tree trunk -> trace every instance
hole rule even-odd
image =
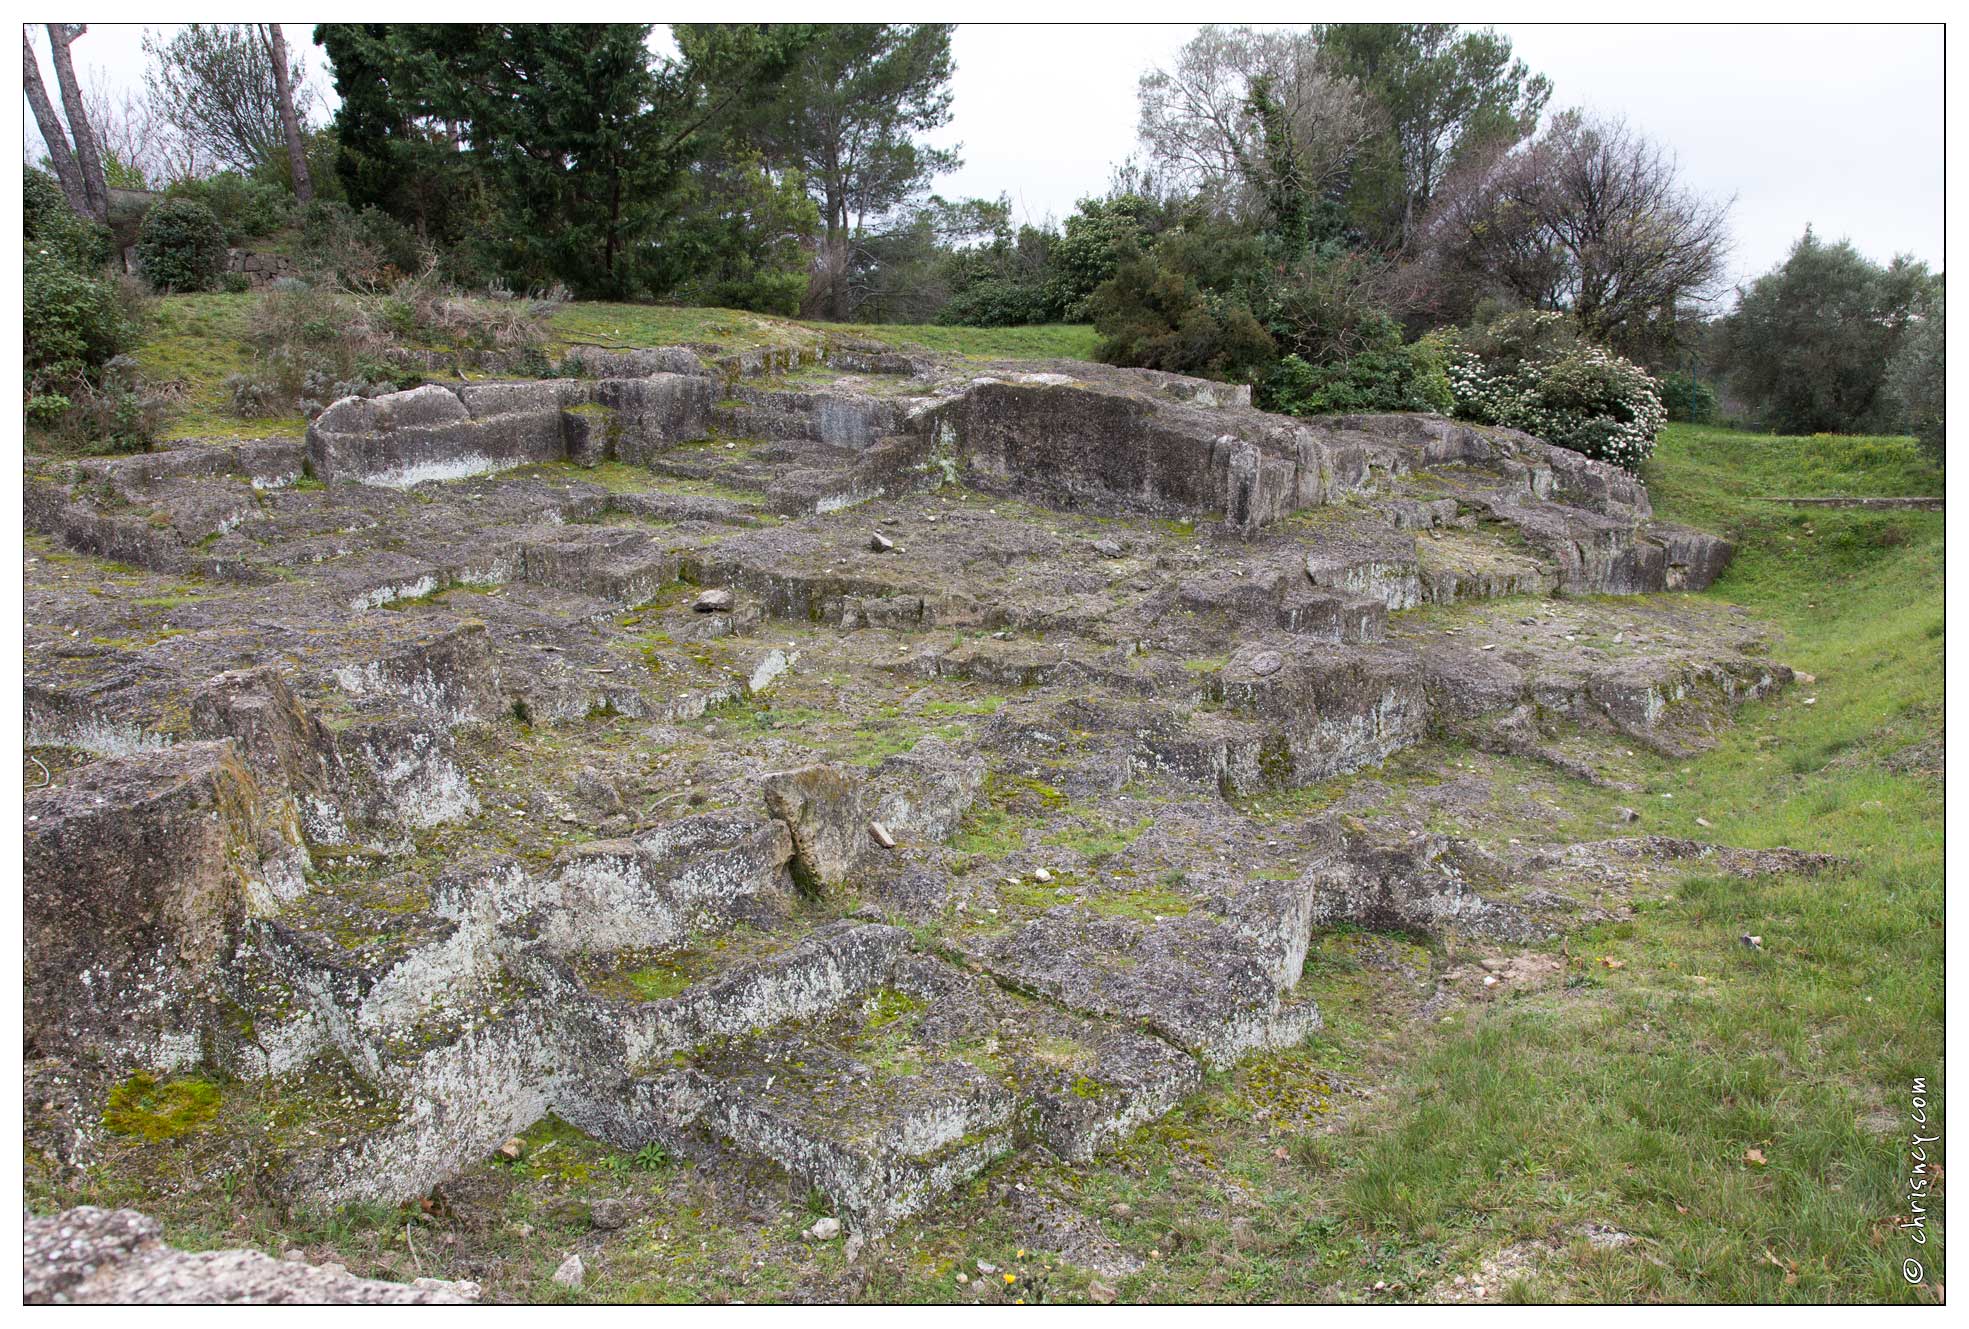
[[[825,268],[828,286],[822,305],[823,317],[836,322],[847,320],[849,294],[847,276],[850,234],[848,230],[847,203],[842,193],[830,183],[825,192],[825,234],[824,238]]]
[[[847,320],[849,295],[848,282],[849,243],[845,225],[829,225],[827,238],[829,290],[827,300],[827,317],[833,321],[841,322]]]
[[[106,177],[87,115],[69,47],[72,41],[86,33],[86,24],[46,24],[51,44],[54,69],[73,143],[75,159],[87,200],[89,215],[99,222],[108,223],[108,199]]]
[[[269,53],[275,76],[281,119],[289,157],[292,186],[297,202],[305,204],[313,200],[314,192],[306,158],[305,144],[294,107],[290,71],[283,31],[279,23],[264,25],[269,34]]]
[[[39,129],[46,143],[50,160],[68,203],[77,214],[86,217],[91,216],[90,204],[80,171],[69,145],[66,132],[49,98],[31,42],[24,24],[24,89]]]

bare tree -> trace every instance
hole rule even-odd
[[[165,41],[146,36],[144,46],[153,63],[146,76],[149,97],[155,110],[206,161],[245,172],[288,151],[279,83],[267,45],[249,24],[186,24]],[[289,91],[297,121],[304,124],[313,105],[302,63],[297,58],[288,63]]]
[[[89,122],[80,84],[77,78],[70,48],[72,43],[87,32],[86,24],[46,24],[51,46],[51,57],[73,146],[76,165],[80,173],[90,213],[96,221],[106,221],[108,214],[108,193],[103,166]]]
[[[92,216],[90,199],[64,127],[48,95],[27,28],[23,25],[24,60],[24,91],[47,148],[48,156],[70,206],[79,216]]]
[[[101,162],[79,88],[76,84],[69,44],[86,30],[82,25],[47,24],[58,85],[62,95],[67,124],[57,114],[49,97],[25,24],[23,28],[24,64],[24,90],[66,199],[78,215],[105,222],[108,215],[108,195]]]
[[[1177,55],[1170,67],[1144,73],[1139,84],[1139,134],[1159,175],[1206,194],[1235,212],[1275,207],[1283,197],[1316,198],[1342,177],[1370,131],[1369,108],[1355,81],[1338,74],[1311,32],[1260,32],[1248,27],[1205,26]]]
[[[1534,308],[1569,310],[1588,333],[1629,352],[1646,352],[1685,305],[1714,299],[1729,247],[1728,204],[1696,196],[1679,182],[1674,158],[1622,122],[1571,111],[1558,115],[1537,141],[1469,164],[1445,186],[1425,228],[1422,246],[1430,285],[1467,305],[1487,294],[1502,294]]]
[[[313,199],[313,188],[306,157],[305,145],[295,107],[290,68],[285,40],[280,23],[261,24],[262,37],[275,78],[280,118],[289,158],[291,183],[297,202],[305,204]]]
[[[113,93],[101,69],[92,69],[84,95],[86,112],[104,162],[106,178],[111,188],[160,188],[178,176],[174,174],[173,135],[158,120],[152,107],[131,89]]]

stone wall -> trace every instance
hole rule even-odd
[[[349,397],[335,403],[308,427],[308,468],[326,484],[357,483],[404,489],[427,481],[457,479],[550,461],[573,460],[587,465],[609,460],[638,462],[676,443],[705,437],[715,389],[706,377],[661,373],[638,379],[589,381],[574,380],[473,384],[455,388],[433,385],[372,398]]]

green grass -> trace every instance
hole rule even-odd
[[[795,322],[741,311],[610,302],[573,302],[559,308],[550,319],[550,329],[559,349],[575,344],[595,344],[607,347],[642,347],[691,343],[733,350],[790,343],[800,337],[803,329]]]
[[[1779,439],[1680,426],[1669,430],[1646,474],[1659,516],[1726,531],[1740,542],[1736,563],[1706,597],[1740,603],[1784,629],[1780,657],[1818,679],[1747,711],[1715,751],[1691,762],[1653,761],[1646,770],[1649,829],[1756,848],[1782,844],[1847,856],[1852,866],[1816,877],[1696,878],[1634,920],[1606,925],[1573,939],[1575,991],[1482,1007],[1429,1037],[1384,1093],[1397,1118],[1342,1145],[1334,1216],[1356,1238],[1503,1246],[1605,1223],[1635,1236],[1635,1242],[1606,1250],[1565,1237],[1577,1260],[1550,1259],[1517,1290],[1531,1297],[1597,1301],[1900,1301],[1922,1298],[1901,1278],[1901,1259],[1916,1255],[1942,1281],[1940,1233],[1923,1250],[1875,1225],[1903,1213],[1910,1082],[1919,1075],[1941,1091],[1942,784],[1908,759],[1942,734],[1942,514],[1791,510],[1755,497],[1939,493],[1939,479],[1906,439]],[[1746,932],[1764,938],[1761,952],[1738,942]]]
[[[663,1000],[678,995],[687,989],[691,983],[689,976],[674,967],[658,964],[654,964],[624,975],[624,980],[637,999],[647,1001]]]
[[[789,319],[740,311],[604,302],[584,302],[565,305],[552,319],[553,336],[563,345],[586,342],[615,347],[693,343],[731,350],[788,344],[831,333],[974,358],[1092,358],[1098,337],[1091,326],[1063,324],[1005,328],[977,328],[924,324],[835,324]]]
[[[306,423],[300,416],[246,420],[231,414],[224,381],[229,375],[250,370],[255,356],[248,323],[260,295],[210,293],[161,297],[154,303],[142,342],[134,353],[141,380],[148,386],[166,388],[171,402],[159,435],[162,441],[208,436],[251,438],[301,435]]]
[[[1745,500],[1757,497],[1902,497],[1941,494],[1944,477],[1909,438],[1833,435],[1786,437],[1688,425],[1669,425],[1660,436],[1654,457],[1641,471],[1657,509],[1673,509],[1673,519],[1698,523],[1721,524],[1744,516]]]

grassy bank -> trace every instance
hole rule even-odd
[[[1000,328],[980,328],[922,324],[839,324],[807,322],[736,311],[583,301],[562,307],[552,316],[552,334],[562,345],[585,341],[624,346],[700,343],[731,349],[788,343],[819,333],[869,339],[900,348],[913,348],[980,359],[1011,358],[1091,359],[1098,339],[1091,326],[1062,324]]]
[[[1579,1260],[1550,1261],[1515,1289],[1528,1297],[1673,1300],[1898,1301],[1923,1297],[1902,1279],[1903,1258],[1921,1257],[1930,1282],[1942,1282],[1940,1232],[1922,1249],[1890,1227],[1906,1210],[1910,1083],[1924,1076],[1939,1100],[1942,1066],[1943,514],[1792,510],[1759,497],[1938,493],[1939,480],[1905,439],[1779,438],[1672,427],[1646,474],[1660,515],[1727,532],[1740,543],[1736,562],[1708,596],[1741,604],[1784,630],[1781,658],[1817,678],[1747,712],[1714,752],[1690,763],[1641,762],[1650,828],[1748,847],[1788,846],[1842,855],[1851,865],[1826,875],[1753,881],[1699,876],[1634,919],[1576,937],[1571,950],[1594,980],[1591,1001],[1553,992],[1442,1025],[1408,1053],[1388,1088],[1395,1120],[1349,1141],[1333,1209],[1359,1237],[1425,1234],[1502,1246],[1566,1236]],[[1595,1223],[1629,1234],[1627,1243],[1579,1239]]]
[[[786,344],[830,333],[865,338],[894,346],[986,360],[998,358],[1092,358],[1097,338],[1091,326],[1063,325],[991,329],[918,325],[843,325],[803,322],[729,310],[592,302],[563,305],[548,317],[549,350],[557,353],[574,344],[631,347],[692,343],[727,351]],[[244,419],[232,413],[227,376],[248,371],[266,350],[252,336],[251,317],[261,295],[209,293],[160,297],[151,303],[144,336],[134,355],[142,382],[165,396],[160,442],[192,438],[258,438],[300,435],[307,422],[299,415]],[[350,301],[376,303],[381,297],[345,296]]]

